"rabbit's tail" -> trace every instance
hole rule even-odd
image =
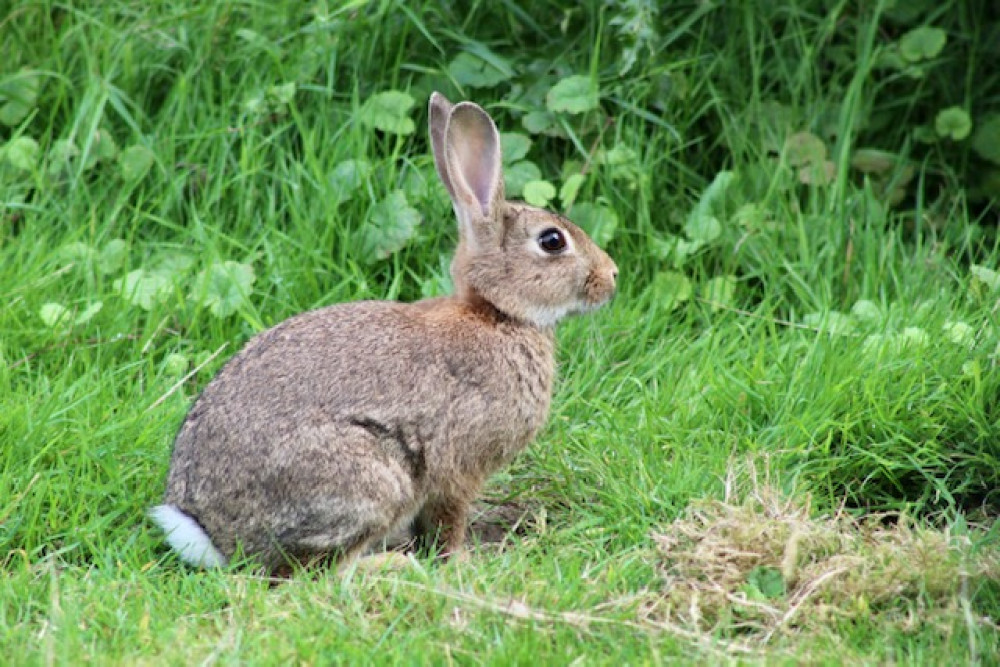
[[[204,530],[197,521],[174,505],[160,505],[150,509],[149,515],[161,528],[166,534],[166,540],[184,561],[192,565],[205,568],[220,567],[226,565],[226,558],[217,550]]]

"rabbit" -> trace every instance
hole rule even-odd
[[[295,562],[323,558],[344,564],[362,554],[376,541],[410,527],[448,555],[462,552],[469,508],[488,476],[525,448],[546,421],[550,408],[554,371],[554,325],[565,316],[595,309],[609,301],[616,290],[617,264],[579,228],[560,215],[504,198],[500,138],[492,118],[472,101],[453,104],[437,92],[429,99],[429,130],[436,170],[449,194],[458,220],[459,238],[451,266],[454,294],[410,303],[367,301],[338,304],[300,314],[254,336],[211,380],[188,413],[176,436],[163,503],[149,512],[181,559],[201,568],[225,566],[237,552],[253,558],[271,572]]]

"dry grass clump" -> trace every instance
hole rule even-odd
[[[1000,550],[994,545],[975,549],[967,536],[921,526],[904,516],[876,515],[860,521],[842,512],[832,516],[813,516],[809,502],[785,499],[771,487],[757,488],[740,501],[708,501],[696,505],[654,538],[662,558],[663,594],[647,613],[691,630],[746,634],[748,639],[766,642],[777,632],[818,628],[839,620],[878,620],[906,630],[923,623],[953,623],[957,617],[967,624],[996,628],[996,619],[974,611],[970,603],[979,587],[1000,578]]]

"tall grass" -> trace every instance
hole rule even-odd
[[[943,106],[961,105],[977,124],[994,108],[997,75],[990,52],[999,21],[990,3],[773,3],[398,3],[394,2],[60,3],[45,1],[12,5],[0,18],[0,104],[23,103],[28,111],[0,130],[0,558],[0,645],[26,662],[139,661],[654,662],[674,658],[938,662],[988,659],[997,642],[996,527],[998,477],[996,215],[991,166],[964,140],[926,136]],[[557,195],[550,204],[591,226],[621,267],[621,295],[602,313],[565,323],[559,332],[561,373],[550,424],[534,446],[488,487],[488,505],[511,504],[525,514],[500,545],[481,545],[465,563],[419,559],[404,572],[302,572],[278,587],[247,572],[194,572],[178,564],[143,514],[160,498],[174,432],[201,386],[252,334],[302,310],[360,298],[416,299],[445,291],[455,222],[428,153],[423,106],[431,89],[485,105],[501,127],[532,140],[524,158],[557,190],[582,175],[573,207]],[[709,622],[675,614],[660,536],[696,524],[701,501],[763,492],[738,478],[746,469],[766,470],[768,492],[810,498],[814,515],[876,512],[883,522],[940,532],[954,557],[879,609],[785,625],[774,636],[741,630],[740,600],[754,599],[753,581],[727,594],[735,612]],[[399,250],[375,261],[365,245],[383,203],[398,190],[423,219]],[[399,134],[370,126],[369,100],[390,89],[410,94],[415,132]],[[909,30],[939,26],[948,40],[939,54],[901,69],[886,60]],[[579,113],[553,111],[548,96],[560,80],[588,76],[600,100]],[[862,149],[878,149],[887,166],[871,172],[858,167]],[[461,52],[485,69],[469,75],[454,63]],[[233,266],[252,267],[253,283],[236,282]],[[123,287],[141,279],[148,299]]]

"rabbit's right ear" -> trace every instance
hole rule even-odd
[[[471,102],[462,102],[453,106],[441,95],[434,93],[430,102],[430,131],[437,170],[451,197],[460,225],[461,236],[475,248],[479,249],[499,246],[502,231],[499,225],[504,194],[499,134],[493,121],[483,109]]]

